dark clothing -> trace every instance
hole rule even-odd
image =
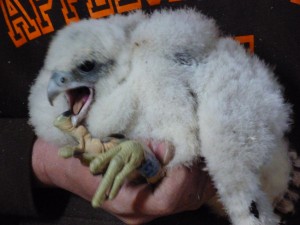
[[[274,68],[279,80],[284,87],[287,100],[292,103],[294,111],[294,121],[290,138],[292,145],[295,149],[300,149],[300,142],[299,138],[300,128],[300,0],[184,0],[120,0],[104,1],[103,5],[96,5],[101,1],[89,0],[76,1],[72,0],[51,1],[21,0],[0,0],[0,116],[0,216],[0,224],[111,224],[123,224],[112,216],[98,209],[92,209],[89,203],[63,190],[34,188],[31,167],[31,154],[34,137],[32,130],[27,124],[28,111],[27,106],[28,91],[39,70],[42,66],[48,44],[52,36],[56,31],[69,22],[88,17],[99,18],[114,13],[122,13],[130,10],[142,8],[147,11],[168,7],[175,8],[185,6],[197,8],[205,14],[216,19],[217,23],[225,34],[234,36]],[[210,214],[206,209],[201,209],[195,212],[188,212],[156,220],[150,224],[227,224],[227,222]],[[297,215],[289,219],[289,224],[298,224]]]

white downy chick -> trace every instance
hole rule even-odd
[[[273,212],[272,203],[286,193],[290,179],[291,165],[288,156],[288,145],[284,139],[284,134],[289,128],[290,106],[285,103],[279,86],[272,71],[255,56],[248,53],[237,43],[230,38],[221,37],[214,21],[193,10],[183,10],[155,12],[149,17],[138,13],[122,16],[96,21],[91,20],[72,25],[61,31],[51,44],[44,67],[32,89],[29,106],[31,121],[38,135],[49,141],[62,145],[71,141],[51,125],[55,117],[69,108],[73,110],[74,123],[84,123],[95,137],[104,137],[112,133],[122,133],[130,138],[149,139],[171,142],[175,147],[175,156],[168,166],[184,165],[189,166],[201,156],[205,158],[208,170],[218,190],[221,201],[234,225],[278,225],[279,220]],[[50,106],[47,97],[47,86],[54,106]],[[250,212],[253,205],[257,208],[258,218]],[[48,82],[50,78],[59,88],[53,88]],[[85,104],[76,102],[79,95]],[[67,100],[60,92],[66,93]],[[72,85],[67,84],[70,80]]]

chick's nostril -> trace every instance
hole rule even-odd
[[[65,83],[66,82],[66,78],[62,77],[60,79],[60,83]]]
[[[68,84],[71,74],[70,76],[68,73],[64,72],[54,72],[52,78],[52,79],[56,84],[56,85],[60,86],[64,86]]]

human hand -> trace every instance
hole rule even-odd
[[[128,224],[139,224],[147,222],[159,217],[173,214],[184,211],[193,210],[198,208],[215,194],[214,190],[207,174],[202,171],[202,165],[198,164],[190,168],[178,167],[167,171],[166,176],[155,188],[147,184],[135,184],[131,182],[126,182],[123,186],[115,199],[111,201],[106,201],[102,206],[103,209],[109,212]],[[76,194],[90,202],[101,180],[101,176],[93,176],[87,167],[81,164],[79,160],[72,158],[66,160],[58,156],[56,147],[47,143],[39,138],[34,145],[32,159],[33,169],[38,179],[44,184],[62,188]],[[156,156],[164,163],[168,162],[172,157],[172,152],[170,148],[163,143],[157,144],[153,144],[153,142],[148,142],[149,147],[153,150]]]

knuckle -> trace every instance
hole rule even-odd
[[[168,215],[174,212],[176,208],[176,207],[173,201],[171,200],[167,200],[165,199],[159,202],[158,203],[158,209],[161,215]]]

